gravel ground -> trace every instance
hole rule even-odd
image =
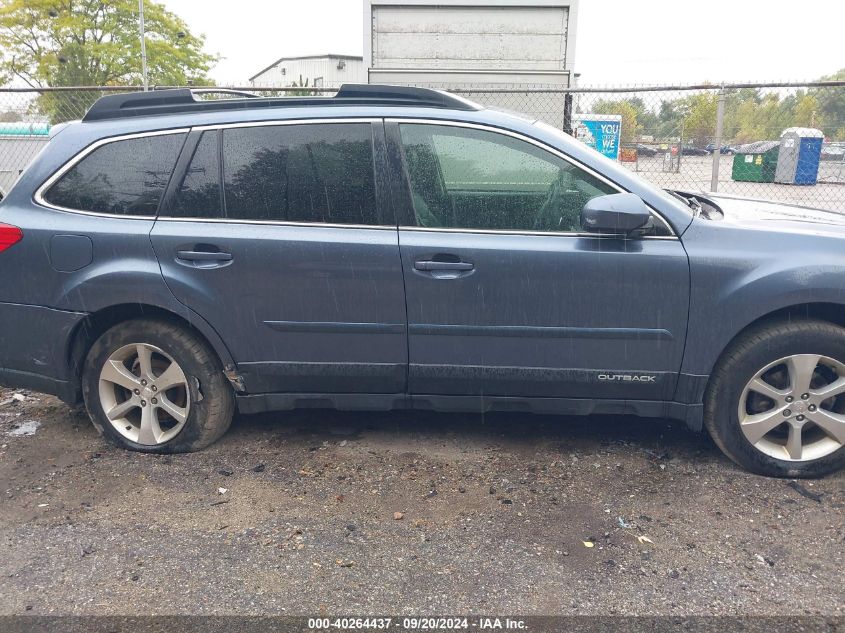
[[[9,401],[13,392],[0,389],[0,614],[60,614],[64,615],[410,613],[757,615],[845,614],[845,472],[819,481],[790,482],[747,475],[723,457],[705,436],[689,433],[680,424],[623,417],[560,418],[518,415],[371,414],[310,411],[238,418],[224,440],[198,454],[159,457],[126,452],[104,443],[82,413],[39,393]]]

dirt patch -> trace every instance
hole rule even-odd
[[[558,418],[509,414],[480,416],[406,412],[369,414],[310,411],[238,418],[224,439],[200,454],[155,457],[122,451],[102,441],[84,415],[47,396],[27,393],[0,406],[0,538],[0,613],[87,614],[256,614],[362,613],[367,612],[565,614],[845,614],[841,569],[845,568],[845,475],[800,484],[804,493],[785,481],[757,477],[737,469],[704,438],[674,423],[622,417]],[[14,432],[32,420],[34,432]],[[0,403],[12,397],[11,391],[0,390]]]

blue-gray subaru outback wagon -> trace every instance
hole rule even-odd
[[[782,476],[819,476],[845,465],[845,228],[838,214],[759,202],[660,190],[549,125],[486,109],[445,92],[383,86],[345,86],[333,97],[196,99],[189,89],[106,96],[95,103],[81,121],[62,126],[0,204],[0,382],[55,394],[68,402],[84,401],[96,429],[121,447],[157,453],[199,450],[222,436],[236,408],[245,413],[312,406],[373,410],[412,408],[459,411],[500,410],[563,414],[624,413],[680,419],[695,430],[705,426],[726,455],[753,472]]]

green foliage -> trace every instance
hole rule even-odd
[[[638,118],[638,114],[637,109],[630,100],[599,100],[592,108],[592,112],[599,114],[606,114],[621,115],[621,143],[627,143],[635,142],[639,135]]]
[[[738,98],[734,95],[728,97],[725,112],[724,138],[737,143],[748,143],[754,141],[777,140],[786,128],[795,126],[808,127],[823,127],[818,110],[818,100],[800,90],[795,94],[781,98],[777,93],[743,95]]]
[[[16,78],[33,87],[58,86],[139,85],[142,81],[140,42],[138,30],[138,2],[133,0],[0,0],[0,77]],[[217,58],[203,52],[204,37],[191,34],[185,22],[156,2],[149,0],[145,3],[145,26],[149,84],[154,85],[211,85],[207,72]],[[55,122],[79,117],[99,95],[90,91],[71,93],[48,93],[39,98],[38,109]]]
[[[684,140],[689,139],[695,147],[703,147],[712,141],[716,127],[718,95],[714,93],[702,93],[689,96],[682,100],[681,109],[684,115],[683,120],[683,130]]]
[[[841,88],[833,89],[818,88],[809,90],[809,94],[817,100],[821,128],[829,136],[836,140],[845,140],[845,89]],[[832,75],[820,78],[824,80],[845,80],[845,69],[842,69]]]
[[[727,143],[744,143],[762,140],[777,140],[784,129],[794,126],[820,128],[830,140],[845,141],[845,89],[840,87],[826,88],[822,87],[785,94],[782,90],[768,92],[750,88],[729,91],[725,97],[725,114],[723,124],[723,140]],[[587,109],[597,113],[622,115],[622,143],[636,142],[643,135],[649,135],[662,142],[676,142],[682,133],[685,140],[701,148],[712,141],[715,134],[718,96],[715,90],[691,94],[672,99],[666,99],[647,107],[642,97],[610,100],[599,100]],[[845,80],[845,69],[831,75],[820,80]]]
[[[296,80],[294,80],[290,87],[304,88],[302,90],[298,90],[286,91],[287,96],[311,96],[315,94],[313,91],[305,89],[309,86],[309,78],[302,79],[304,78],[300,74],[298,84]]]

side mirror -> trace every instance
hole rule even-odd
[[[591,232],[613,234],[627,234],[646,225],[651,216],[649,208],[637,195],[630,193],[619,193],[599,196],[591,199],[584,206],[581,212],[581,225],[584,230]]]

